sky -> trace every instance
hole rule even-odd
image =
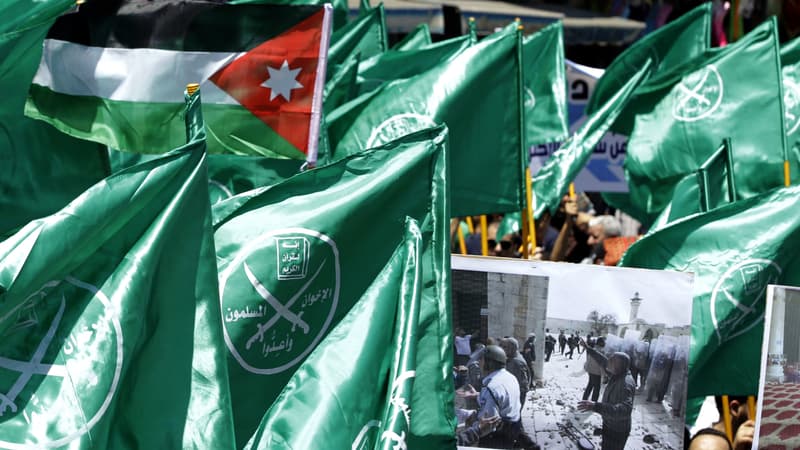
[[[578,264],[529,261],[512,259],[453,257],[453,268],[458,269],[490,271],[528,275],[549,276],[547,317],[578,320],[585,320],[590,311],[596,309],[602,314],[615,314],[619,323],[627,323],[629,316],[631,298],[637,293],[642,300],[639,310],[638,317],[650,323],[663,323],[669,326],[680,326],[691,324],[692,290],[693,275],[687,273]]]
[[[630,300],[637,293],[642,300],[637,316],[649,323],[664,323],[668,326],[678,326],[691,324],[692,290],[693,275],[676,272],[561,263],[552,263],[540,268],[549,276],[547,317],[584,320],[591,311],[596,309],[602,314],[611,313],[616,315],[619,323],[627,323],[630,312]]]

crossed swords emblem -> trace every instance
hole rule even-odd
[[[62,296],[60,307],[47,332],[38,345],[30,361],[21,361],[3,357],[0,357],[0,368],[11,370],[19,373],[20,375],[7,393],[0,393],[0,417],[2,417],[9,408],[12,413],[17,412],[18,408],[15,402],[20,393],[28,383],[34,374],[52,376],[56,376],[64,378],[67,374],[65,365],[47,364],[42,364],[42,360],[54,337],[63,316],[66,301],[63,295]]]
[[[247,277],[253,287],[259,295],[262,298],[275,310],[276,314],[269,319],[266,323],[257,325],[258,331],[246,342],[246,349],[250,349],[253,344],[257,341],[263,341],[264,334],[270,329],[282,318],[292,324],[292,333],[298,326],[306,335],[310,330],[308,323],[301,318],[303,312],[296,314],[290,309],[314,281],[320,273],[326,262],[324,259],[317,270],[299,290],[284,304],[264,286],[253,273],[247,263],[244,263],[244,270]]]
[[[693,88],[689,88],[681,82],[678,86],[684,95],[680,100],[679,105],[682,109],[690,99],[694,99],[705,106],[709,106],[713,103],[706,97],[699,93],[705,84],[712,70],[706,69],[703,74],[703,76],[699,82],[695,84]]]

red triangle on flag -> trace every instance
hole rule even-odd
[[[307,154],[313,101],[320,55],[320,47],[325,11],[321,10],[279,35],[259,45],[214,73],[209,79],[300,151]]]

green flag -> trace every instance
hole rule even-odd
[[[358,94],[363,94],[374,90],[384,83],[395,80],[409,78],[447,63],[462,52],[472,44],[469,36],[463,35],[418,49],[408,50],[391,50],[361,61],[358,67],[357,86]]]
[[[410,32],[400,41],[395,44],[391,49],[401,51],[412,50],[416,50],[432,44],[432,39],[429,26],[427,23],[421,23],[415,27],[415,29]]]
[[[258,188],[277,184],[300,172],[303,162],[298,160],[234,155],[207,155],[208,176],[210,201],[212,205],[239,193]],[[112,171],[116,172],[143,162],[157,159],[160,155],[151,155],[118,151],[109,149],[109,158]]]
[[[183,101],[181,93],[188,83],[200,83],[204,93],[203,113],[207,122],[209,152],[316,160],[319,128],[331,16],[330,6],[294,6],[263,4],[227,4],[202,1],[170,0],[159,1],[121,0],[111,5],[101,2],[86,2],[75,12],[61,16],[50,30],[44,44],[44,53],[31,85],[25,112],[28,116],[46,121],[65,133],[104,144],[112,148],[141,153],[162,153],[183,144],[185,137],[182,119]]]
[[[632,201],[649,213],[658,213],[666,207],[676,183],[687,174],[696,170],[715,151],[722,138],[730,138],[734,149],[734,169],[737,179],[737,194],[743,199],[784,184],[783,162],[786,158],[786,136],[783,130],[784,114],[776,22],[770,20],[760,25],[739,41],[690,61],[680,70],[654,77],[638,90],[630,106],[637,110],[635,127],[628,142],[625,166]],[[795,160],[793,170],[800,164]]]
[[[359,53],[360,58],[367,58],[382,53],[388,49],[388,43],[384,7],[381,3],[331,35],[327,66],[328,79],[330,79],[351,54]]]
[[[569,185],[586,164],[591,156],[593,149],[614,122],[616,118],[623,109],[636,89],[648,75],[652,64],[646,61],[638,73],[631,77],[625,85],[600,109],[589,117],[579,130],[574,134],[549,158],[545,164],[533,177],[532,184],[534,199],[534,215],[537,219],[546,211],[554,213]]]
[[[719,147],[717,151],[708,158],[697,171],[685,176],[675,187],[672,199],[664,210],[650,227],[649,232],[653,232],[675,221],[697,213],[706,212],[717,207],[733,202],[737,200],[736,194],[735,181],[733,174],[733,154],[730,141],[726,139]]]
[[[11,448],[138,448],[232,449],[234,443],[226,361],[223,343],[207,184],[204,136],[200,132],[190,143],[159,159],[123,170],[96,184],[56,214],[31,222],[0,245],[0,382],[0,416],[0,446]]]
[[[422,255],[424,285],[419,324],[419,348],[413,398],[415,413],[420,420],[412,424],[409,448],[424,448],[453,442],[454,418],[441,412],[453,406],[451,317],[449,295],[449,214],[447,207],[445,140],[447,132],[441,127],[412,134],[390,144],[300,174],[274,186],[243,193],[214,206],[213,211],[225,341],[230,354],[229,365],[237,441],[240,447],[252,437],[261,419],[300,365],[335,325],[343,319],[389,260],[397,244],[391,237],[402,235],[406,215],[420,221],[424,245]]]
[[[561,141],[568,137],[567,88],[562,23],[558,21],[523,39],[523,52],[525,126],[525,149],[535,145]]]
[[[334,449],[375,449],[388,424],[398,425],[388,436],[399,437],[404,446],[408,430],[404,425],[413,412],[410,390],[406,391],[404,383],[414,380],[416,333],[422,285],[422,271],[420,231],[415,220],[408,219],[404,238],[384,268],[348,313],[299,367],[265,416],[246,448],[261,449],[325,448]],[[398,413],[386,418],[384,412],[392,412],[402,406],[400,424],[396,420]],[[399,380],[396,388],[391,380]]]
[[[520,54],[520,38],[516,22],[465,50],[446,63],[413,77],[391,82],[342,106],[328,117],[329,137],[334,148],[333,158],[338,159],[390,141],[402,135],[440,123],[446,123],[450,131],[450,143],[455,152],[451,158],[452,189],[452,215],[457,216],[494,212],[509,212],[522,210],[525,157],[521,143]]]
[[[710,46],[712,10],[710,2],[706,2],[657,30],[638,40],[613,60],[595,86],[585,110],[587,116],[599,109],[633,76],[637,73],[646,60],[650,60],[653,65],[653,74],[681,65],[686,61],[703,54]],[[629,136],[633,123],[617,123],[614,128],[619,132]]]
[[[357,84],[358,66],[360,62],[360,53],[355,53],[348,56],[344,62],[340,64],[335,72],[325,84],[323,100],[323,109],[327,114],[356,97],[357,95]]]
[[[800,280],[800,271],[795,243],[800,239],[800,222],[795,214],[786,213],[800,209],[800,186],[777,189],[677,222],[641,239],[628,250],[620,264],[624,266],[675,270],[695,273],[688,397],[718,394],[752,395],[757,392],[760,369],[766,284],[781,284],[796,285]]]
[[[782,45],[780,51],[781,67],[783,87],[785,114],[785,125],[787,137],[787,143],[792,150],[793,154],[790,158],[796,160],[800,159],[800,38],[796,38]]]
[[[38,2],[8,0],[0,3],[0,14],[3,18],[0,28],[0,87],[4,97],[0,105],[0,212],[0,236],[5,236],[30,221],[56,212],[89,187],[109,174],[103,147],[65,135],[49,125],[24,117],[23,112],[27,91],[41,58],[43,41],[48,29],[58,16],[74,6],[74,0],[53,0]]]

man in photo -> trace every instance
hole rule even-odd
[[[601,450],[623,450],[631,430],[631,420],[635,391],[635,385],[629,371],[630,365],[630,359],[627,354],[620,352],[614,353],[608,358],[603,354],[595,349],[588,347],[582,338],[579,343],[586,349],[587,357],[592,358],[609,373],[610,377],[604,391],[600,402],[596,402],[585,400],[579,402],[577,407],[581,411],[589,411],[599,413],[603,418]]]

